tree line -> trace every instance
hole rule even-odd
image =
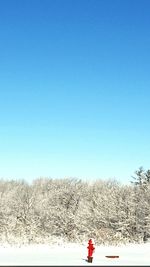
[[[0,182],[0,243],[6,242],[11,244],[46,243],[56,239],[61,239],[65,241],[80,242],[87,241],[90,237],[94,238],[97,244],[113,244],[133,242],[146,242],[150,237],[150,170],[145,171],[141,166],[135,173],[130,185],[123,185],[116,180],[97,180],[90,183],[75,178],[65,179],[40,178],[33,181],[30,185],[25,181],[10,180],[8,181],[1,179]]]

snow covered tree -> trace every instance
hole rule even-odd
[[[148,240],[146,239],[150,237],[150,229],[149,227],[150,223],[149,218],[150,220],[150,170],[146,171],[141,167],[140,167],[138,171],[135,172],[136,176],[137,177],[133,177],[135,180],[135,182],[133,182],[134,186],[134,199],[135,207],[136,227],[136,231],[140,241],[141,238],[145,243]]]
[[[8,180],[10,181],[0,180],[0,242],[6,241],[10,243],[16,242],[23,243],[42,243],[49,242],[52,237],[72,241],[84,241],[91,237],[95,238],[97,243],[114,244],[121,242],[145,242],[150,236],[150,170],[145,171],[142,167],[135,173],[134,182],[128,186],[122,185],[116,180],[111,179],[107,180],[98,180],[91,182],[84,182],[76,178],[62,179],[41,178],[34,180],[31,185],[24,181]]]

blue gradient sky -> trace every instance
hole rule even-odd
[[[18,0],[0,1],[0,177],[32,180],[42,176],[57,178],[76,177],[84,179],[115,178],[124,183],[129,182],[135,170],[142,166],[146,169],[150,168],[150,28],[150,1],[126,0],[47,0],[28,0],[22,1]]]

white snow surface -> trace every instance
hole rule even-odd
[[[31,245],[18,247],[5,245],[0,246],[0,265],[31,265],[45,265],[49,266],[60,265],[84,265],[113,266],[122,265],[127,266],[136,265],[145,265],[150,266],[150,243],[146,244],[136,244],[117,246],[97,246],[95,243],[95,252],[93,255],[93,262],[89,263],[86,261],[87,257],[87,243],[83,244],[63,243],[65,244],[45,245]],[[114,255],[119,256],[119,258],[109,259],[104,256]]]

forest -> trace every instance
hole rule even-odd
[[[114,179],[102,180],[96,180],[92,182],[82,180],[75,178],[60,179],[44,178],[39,178],[35,180],[30,184],[23,180],[10,180],[0,179],[0,243],[19,244],[29,244],[34,243],[38,244],[51,242],[56,239],[61,239],[68,242],[82,242],[87,240],[92,237],[97,244],[105,244],[134,243],[147,242],[150,237],[150,170],[145,171],[141,166],[135,173],[134,177],[131,177],[131,184],[124,185]]]

